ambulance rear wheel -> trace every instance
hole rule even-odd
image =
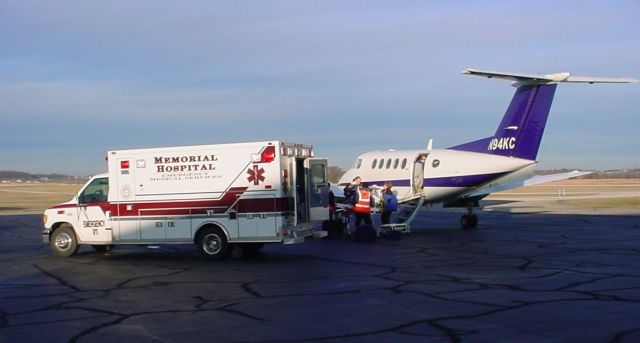
[[[74,255],[77,251],[79,246],[77,240],[75,233],[73,229],[70,225],[66,224],[62,224],[59,228],[54,231],[51,237],[50,246],[56,256],[63,257],[68,257]]]
[[[226,236],[221,229],[212,227],[203,228],[198,237],[197,242],[199,252],[205,257],[213,259],[222,259],[228,256],[232,249],[232,245],[227,242]]]
[[[265,244],[263,243],[248,243],[243,245],[244,251],[246,253],[252,255],[250,254],[255,254],[263,248]]]
[[[110,251],[113,249],[113,245],[92,245],[93,249],[98,252],[105,252]]]

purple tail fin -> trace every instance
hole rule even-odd
[[[557,84],[548,84],[544,85],[522,85],[518,87],[500,124],[493,136],[456,146],[449,149],[479,152],[535,160],[538,152],[555,92]]]

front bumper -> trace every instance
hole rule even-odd
[[[50,236],[50,229],[45,229],[42,233],[42,242],[45,244],[49,244],[50,242],[51,237]]]

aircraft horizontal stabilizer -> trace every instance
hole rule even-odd
[[[623,83],[638,82],[638,80],[631,78],[616,78],[594,77],[573,76],[567,72],[541,75],[533,74],[509,73],[503,72],[485,71],[468,68],[461,72],[467,75],[481,76],[489,78],[494,78],[514,81],[514,86],[560,83],[587,83],[591,84],[596,83]]]
[[[575,170],[571,172],[543,175],[537,175],[525,180],[518,182],[506,184],[502,184],[494,187],[485,187],[478,189],[468,196],[471,197],[480,196],[492,193],[513,189],[556,181],[563,180],[586,175],[594,173],[589,171],[579,171]]]

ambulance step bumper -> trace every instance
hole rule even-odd
[[[317,239],[326,237],[328,236],[328,232],[326,231],[314,231],[313,234],[313,238]]]
[[[304,237],[291,237],[283,240],[283,244],[296,244],[303,243],[304,241]]]
[[[384,232],[391,231],[398,231],[402,233],[408,234],[411,232],[410,227],[410,225],[406,223],[393,223],[391,224],[384,224],[379,226],[378,229],[378,236],[382,235]]]

